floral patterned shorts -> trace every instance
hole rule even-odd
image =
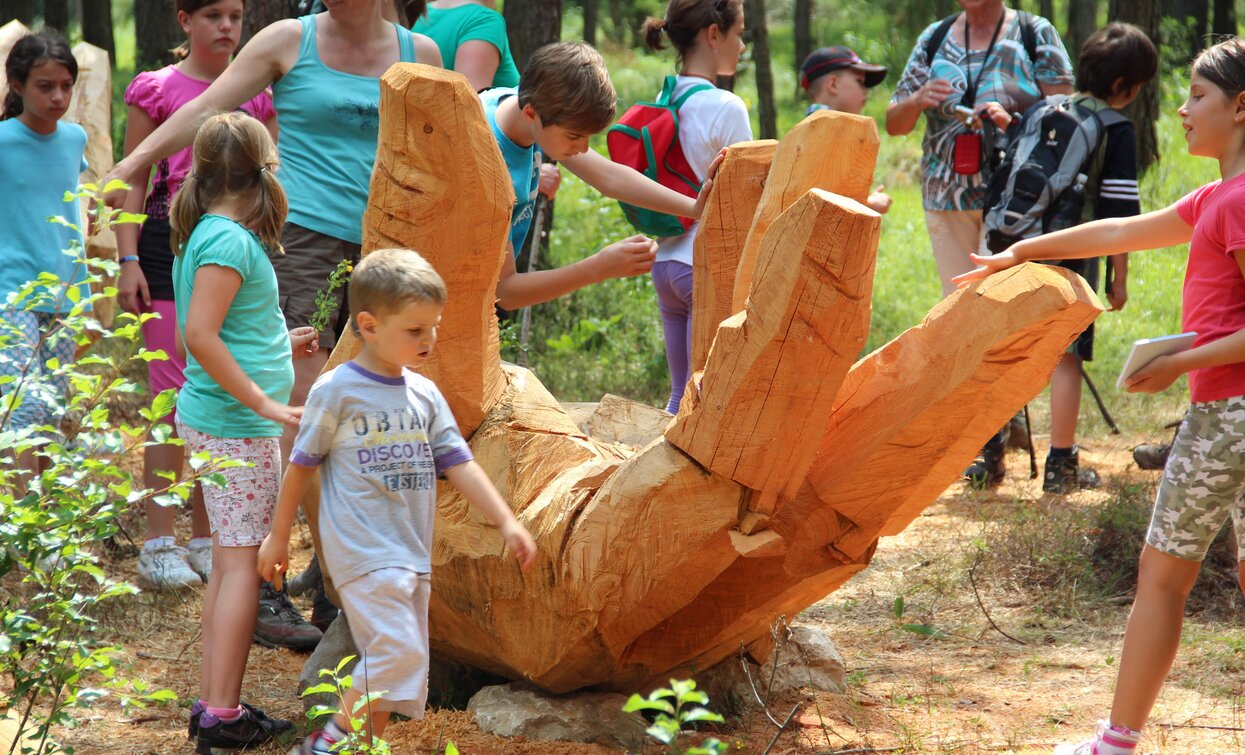
[[[208,452],[212,457],[244,462],[248,465],[220,470],[226,481],[226,486],[203,485],[203,494],[211,531],[221,547],[258,547],[270,531],[272,518],[279,491],[281,469],[279,439],[275,437],[249,438],[221,438],[200,432],[183,424],[179,418],[176,424],[179,435],[185,439],[191,453]]]

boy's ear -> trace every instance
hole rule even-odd
[[[371,334],[375,332],[378,322],[377,318],[370,311],[362,310],[357,313],[354,317],[354,323],[360,335],[367,334]]]
[[[528,103],[521,108],[521,113],[525,119],[534,124],[539,118],[538,114],[531,103]]]

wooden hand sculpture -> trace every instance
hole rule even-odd
[[[507,173],[477,97],[459,74],[417,65],[397,65],[382,78],[381,135],[365,224],[364,251],[400,245],[423,253],[445,278],[450,292],[437,350],[423,370],[445,394],[474,453],[537,542],[541,555],[525,576],[503,550],[502,539],[445,483],[438,497],[431,612],[432,651],[559,693],[584,687],[627,689],[703,669],[742,649],[764,661],[771,622],[822,599],[868,563],[879,536],[899,532],[955,480],[985,440],[1046,384],[1063,350],[1102,309],[1085,282],[1061,269],[1026,265],[955,294],[937,305],[922,323],[853,365],[867,336],[880,217],[862,204],[871,187],[879,137],[871,119],[825,111],[803,121],[780,142],[750,142],[731,147],[715,184],[696,244],[693,376],[678,416],[640,451],[585,434],[530,371],[500,363],[493,303],[513,198]],[[330,366],[352,357],[358,345],[347,333],[333,353]],[[317,497],[305,503],[314,521]]]

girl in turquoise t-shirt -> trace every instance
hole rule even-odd
[[[275,177],[276,149],[264,125],[247,114],[234,112],[212,116],[199,130],[193,146],[193,166],[170,207],[171,242],[176,252],[173,279],[178,324],[187,348],[186,382],[178,398],[177,429],[192,451],[246,464],[223,469],[226,487],[205,486],[204,497],[212,535],[212,568],[202,611],[201,697],[191,710],[191,727],[202,753],[213,747],[233,749],[260,744],[288,726],[240,703],[240,691],[258,608],[257,551],[269,531],[279,485],[281,463],[278,439],[286,425],[297,425],[302,409],[287,406],[293,382],[292,358],[308,356],[317,349],[314,330],[305,327],[286,332],[278,301],[276,277],[265,248],[280,251],[280,235],[287,211],[286,195]]]
[[[7,298],[44,273],[53,273],[63,282],[83,279],[82,232],[46,220],[57,215],[80,224],[79,201],[65,202],[66,193],[76,191],[80,172],[85,169],[86,133],[78,124],[60,122],[69,107],[79,68],[65,40],[46,34],[29,34],[16,41],[4,64],[8,86],[0,119],[0,273],[0,321],[8,326],[0,329],[9,339],[0,353],[0,375],[15,378],[0,394],[19,391],[21,403],[7,410],[0,404],[0,430],[15,430],[44,426],[58,427],[68,378],[47,367],[48,363],[71,363],[76,347],[71,335],[56,326],[56,313],[75,306],[65,293],[53,301],[6,303]],[[35,453],[27,451],[16,459],[20,468],[32,475],[39,471]],[[76,249],[76,258],[64,253]]]

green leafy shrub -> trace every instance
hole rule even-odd
[[[131,584],[110,578],[100,566],[99,547],[118,533],[121,515],[151,492],[134,483],[126,461],[156,443],[179,443],[163,419],[175,408],[175,392],[162,392],[131,421],[117,417],[110,405],[113,399],[146,391],[124,375],[131,364],[167,358],[166,353],[139,348],[142,322],[157,315],[120,313],[114,328],[103,327],[91,314],[92,305],[117,293],[112,287],[84,296],[81,289],[46,272],[7,298],[7,308],[25,311],[52,308],[58,312],[49,331],[40,334],[39,344],[70,338],[80,353],[94,342],[96,346],[82,356],[63,363],[54,359],[36,370],[35,355],[14,375],[0,376],[0,584],[0,671],[10,684],[3,702],[18,725],[12,752],[35,753],[72,752],[55,741],[53,728],[73,725],[72,711],[114,694],[124,707],[173,702],[176,695],[125,675],[115,662],[120,649],[97,641],[97,617],[107,601],[136,592]],[[194,472],[157,498],[165,506],[183,503],[198,479],[219,481],[218,464],[202,454],[189,459]],[[60,426],[16,426],[13,411],[32,396],[49,400],[65,420]],[[99,284],[103,273],[116,274],[116,262],[85,259],[78,242],[68,251],[90,283]],[[0,351],[26,338],[12,322],[0,322]],[[99,223],[141,221],[142,217],[105,209]],[[40,472],[32,477],[18,461],[23,454],[33,454],[39,461]],[[99,198],[98,186],[86,184],[77,193],[81,199]],[[61,380],[70,385],[66,396],[56,386]],[[62,217],[51,221],[76,227]]]
[[[723,723],[724,717],[705,708],[709,701],[707,694],[696,689],[695,680],[670,680],[670,688],[658,688],[645,697],[633,693],[622,709],[626,712],[644,712],[653,715],[653,722],[645,732],[666,746],[668,752],[685,755],[721,755],[730,749],[730,745],[712,737],[704,739],[701,743],[684,748],[680,742],[689,732],[685,730],[689,725],[701,722]]]
[[[333,752],[345,755],[389,755],[391,748],[381,737],[369,737],[367,723],[367,710],[370,703],[384,696],[386,690],[365,693],[356,701],[347,714],[349,724],[345,738],[333,746]],[[344,695],[354,686],[351,675],[341,673],[357,656],[349,655],[340,660],[335,669],[320,669],[317,674],[326,681],[308,688],[302,692],[302,696],[325,694],[336,696],[338,702],[337,706],[318,704],[307,711],[307,718],[314,720],[332,716],[345,709]]]

